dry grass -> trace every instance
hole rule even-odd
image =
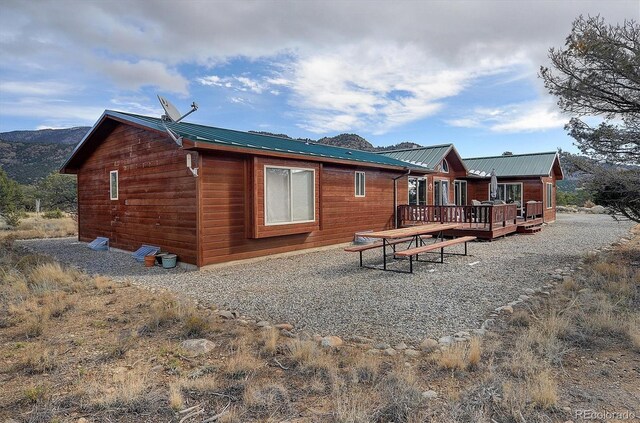
[[[264,364],[254,356],[248,346],[241,344],[235,350],[233,354],[226,362],[223,371],[229,378],[236,379],[241,379],[246,378],[257,371],[257,370]]]
[[[291,402],[289,393],[286,387],[278,383],[266,383],[258,385],[252,383],[245,391],[243,398],[244,405],[247,407],[248,411],[260,418],[268,417],[272,418],[287,416],[291,410]]]
[[[19,413],[34,421],[66,421],[69,415],[89,415],[97,421],[137,422],[148,417],[155,421],[175,421],[178,411],[200,403],[206,408],[202,421],[229,406],[220,422],[313,421],[358,422],[554,421],[567,419],[560,407],[571,401],[566,388],[580,381],[573,369],[579,367],[584,378],[593,377],[574,358],[614,350],[616,357],[628,356],[631,363],[640,351],[639,274],[619,259],[592,258],[548,299],[531,302],[529,311],[515,310],[508,323],[481,339],[474,339],[428,355],[412,358],[365,353],[363,348],[348,344],[336,349],[324,350],[316,342],[284,339],[276,329],[267,331],[214,317],[208,309],[195,308],[191,302],[167,293],[156,294],[102,277],[89,277],[45,258],[25,254],[6,243],[0,246],[0,363],[5,385],[0,400],[0,421]],[[185,352],[178,345],[185,336],[202,336],[215,342],[214,351],[197,357]],[[597,397],[616,406],[618,390]],[[434,389],[440,399],[423,399],[422,392]]]
[[[179,383],[173,383],[169,385],[169,405],[172,410],[176,411],[180,410],[184,408],[184,398],[182,394],[182,388]]]
[[[352,367],[352,378],[355,383],[372,384],[378,380],[381,363],[380,359],[377,355],[367,354],[361,354]]]
[[[34,345],[23,353],[24,361],[17,367],[29,374],[37,374],[48,373],[54,370],[57,366],[58,357],[56,352],[54,350],[44,347],[44,348],[40,345]]]
[[[467,367],[470,369],[475,369],[479,367],[481,360],[482,353],[481,346],[481,340],[478,338],[472,338],[469,344],[469,347],[467,355]]]
[[[557,404],[558,398],[557,387],[553,377],[548,369],[539,373],[533,379],[530,389],[532,400],[535,406],[545,409],[551,409]]]
[[[55,219],[44,219],[43,217],[37,216],[33,213],[29,213],[26,218],[21,219],[20,223],[16,229],[9,231],[0,231],[0,240],[10,237],[14,239],[52,238],[59,237],[64,237],[77,235],[77,222],[67,215],[61,218]]]
[[[291,341],[288,345],[288,349],[290,354],[290,357],[298,364],[304,365],[311,362],[320,355],[320,351],[316,343],[312,341],[304,341],[295,339]]]
[[[279,329],[272,328],[262,333],[262,349],[263,353],[267,356],[274,356],[278,351],[278,343],[280,335]]]
[[[91,398],[92,402],[97,408],[102,409],[114,407],[131,412],[139,412],[148,410],[149,402],[153,400],[153,396],[149,395],[147,379],[148,369],[139,368],[137,369],[122,371],[114,374],[107,388],[101,387],[93,387],[97,392]]]
[[[475,369],[479,366],[481,359],[481,341],[477,338],[473,338],[468,342],[458,342],[436,353],[436,359],[439,366],[444,369],[451,370],[471,370]]]

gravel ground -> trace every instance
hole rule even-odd
[[[357,253],[347,254],[340,248],[223,267],[204,271],[166,270],[159,268],[146,269],[127,254],[115,251],[97,252],[89,250],[85,244],[69,238],[20,241],[22,245],[88,271],[154,288],[168,288],[223,308],[237,310],[246,315],[275,322],[289,322],[311,333],[345,336],[358,335],[379,339],[415,341],[427,336],[437,337],[466,329],[477,328],[493,309],[518,298],[525,288],[537,288],[544,285],[554,270],[576,263],[585,252],[607,245],[628,233],[632,223],[615,221],[607,215],[560,214],[556,222],[547,226],[537,235],[514,235],[491,242],[469,243],[469,256],[445,256],[445,264],[418,263],[413,275],[358,268]],[[380,252],[367,251],[364,259],[371,264],[381,261]]]

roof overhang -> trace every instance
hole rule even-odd
[[[362,167],[391,170],[405,172],[409,170],[416,174],[428,174],[429,170],[416,165],[410,166],[397,166],[386,164],[326,157],[290,152],[280,152],[239,146],[221,145],[224,141],[216,140],[210,140],[214,142],[203,142],[183,137],[183,149],[199,151],[218,151],[283,158],[326,163],[332,163],[357,167]],[[103,139],[119,124],[124,124],[157,133],[166,134],[164,131],[122,118],[106,110],[83,138],[76,146],[61,168],[59,173],[68,174],[76,174],[82,163],[92,151],[91,147]]]

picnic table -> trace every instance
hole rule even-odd
[[[367,232],[366,236],[370,238],[382,239],[383,261],[383,270],[387,270],[387,247],[392,247],[395,254],[395,246],[399,240],[405,240],[410,239],[409,249],[414,242],[416,247],[423,246],[423,237],[433,237],[443,239],[443,232],[447,230],[454,229],[461,225],[458,223],[435,223],[431,224],[418,225],[406,228],[393,229],[374,232]],[[355,248],[350,251],[357,251]],[[361,265],[362,267],[362,258]]]

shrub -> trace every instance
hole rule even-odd
[[[182,328],[182,332],[185,337],[202,337],[208,331],[210,327],[208,319],[200,316],[193,313],[191,313],[183,318],[183,323]]]
[[[36,403],[41,402],[44,398],[47,392],[46,387],[40,385],[25,389],[24,393],[25,399],[31,403]]]
[[[548,370],[541,372],[535,377],[531,387],[531,394],[533,402],[538,408],[548,409],[552,408],[556,405],[558,398],[556,385],[552,376]]]
[[[60,209],[56,208],[57,209],[49,210],[43,213],[43,217],[46,219],[59,219],[63,217],[64,215],[62,211]]]
[[[22,216],[22,212],[12,206],[7,207],[3,214],[6,222],[10,227],[15,228],[19,226]]]

